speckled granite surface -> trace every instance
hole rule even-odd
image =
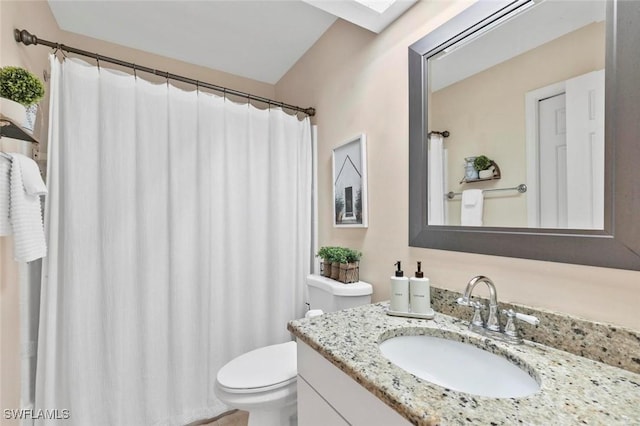
[[[392,317],[385,314],[387,303],[379,303],[290,322],[287,328],[294,334],[412,423],[418,425],[450,425],[461,424],[506,425],[520,424],[535,425],[633,425],[640,424],[640,375],[569,353],[531,342],[520,345],[510,345],[482,337],[468,331],[466,321],[438,313],[433,320],[423,320]],[[428,334],[463,341],[508,358],[529,372],[541,385],[540,391],[530,397],[501,399],[480,397],[454,391],[429,383],[395,366],[382,356],[378,348],[379,342],[394,335]]]
[[[540,320],[540,325],[535,327],[519,321],[518,327],[523,338],[572,353],[581,356],[634,372],[640,373],[640,332],[604,323],[588,321],[568,315],[516,304],[504,303],[499,303],[501,309],[513,309],[518,312],[537,316]],[[472,309],[458,305],[455,301],[463,294],[453,291],[432,287],[431,292],[432,305],[435,311],[469,321],[473,313]]]

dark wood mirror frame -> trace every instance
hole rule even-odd
[[[640,270],[640,58],[638,47],[640,43],[640,2],[625,0],[609,0],[607,4],[605,90],[605,202],[604,230],[591,230],[442,226],[434,226],[427,223],[428,176],[427,149],[427,58],[487,26],[492,22],[524,5],[528,0],[506,1],[479,1],[409,47],[409,246],[579,264],[634,270]]]

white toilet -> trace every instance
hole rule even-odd
[[[219,399],[230,407],[244,410],[249,412],[248,426],[293,426],[297,424],[296,406],[297,394],[296,388],[297,372],[297,364],[296,343],[292,341],[285,343],[259,348],[244,354],[232,360],[220,369],[217,375],[215,391]],[[317,275],[309,275],[306,279],[311,309],[326,312],[334,311],[371,303],[372,285],[362,282],[345,284]]]

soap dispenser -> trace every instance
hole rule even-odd
[[[395,275],[391,277],[391,293],[390,310],[396,312],[409,312],[409,279],[403,275],[403,271],[401,269],[401,262],[398,261],[394,264],[397,268]]]
[[[412,313],[423,314],[428,314],[432,312],[430,304],[430,282],[428,278],[424,278],[424,274],[421,270],[421,262],[417,261],[417,270],[414,277],[411,278],[409,283],[410,289],[410,301]]]

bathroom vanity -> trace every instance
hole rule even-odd
[[[319,317],[289,322],[288,329],[298,338],[298,415],[301,426],[333,424],[376,425],[525,424],[640,424],[640,374],[629,371],[526,340],[523,344],[513,345],[480,336],[468,330],[468,321],[437,313],[432,321],[386,316],[387,303],[379,303],[327,314]],[[505,358],[525,371],[539,383],[540,389],[532,395],[520,398],[496,398],[476,396],[439,386],[411,374],[384,358],[379,348],[381,342],[394,337],[408,335],[428,335],[467,343]]]

